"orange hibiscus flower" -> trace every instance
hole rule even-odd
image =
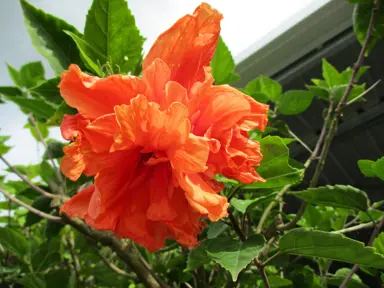
[[[123,238],[130,238],[151,251],[163,248],[166,239],[174,239],[184,246],[191,247],[198,245],[197,236],[201,231],[202,225],[201,219],[207,217],[212,221],[216,221],[227,215],[228,202],[226,198],[218,194],[223,185],[213,179],[216,173],[246,183],[264,181],[253,168],[259,165],[262,157],[258,143],[249,139],[247,131],[257,128],[263,130],[266,125],[268,106],[255,101],[250,97],[227,85],[215,86],[209,65],[214,53],[218,40],[222,15],[203,2],[192,15],[186,15],[159,37],[143,62],[143,78],[121,75],[114,75],[104,78],[93,77],[81,72],[78,66],[72,65],[63,73],[60,85],[61,95],[70,106],[76,108],[79,113],[73,116],[66,115],[61,126],[62,136],[73,142],[64,149],[65,154],[61,163],[61,168],[66,177],[74,181],[82,174],[95,177],[94,184],[78,193],[64,204],[61,210],[69,216],[83,218],[87,224],[97,229],[108,230]]]

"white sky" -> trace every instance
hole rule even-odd
[[[206,0],[210,4],[221,12],[224,16],[222,23],[222,36],[235,57],[276,28],[309,5],[320,5],[330,0],[235,0]],[[46,62],[34,49],[32,45],[23,22],[22,12],[18,0],[0,0],[0,86],[13,85],[6,68],[5,62],[17,68],[28,62],[42,60],[46,69],[46,77],[52,77],[53,74]],[[179,18],[188,13],[192,13],[201,2],[200,0],[128,0],[129,6],[136,18],[136,22],[143,35],[147,40],[144,46],[145,51],[148,51],[157,36],[169,27]],[[19,111],[18,107],[13,104],[0,105],[0,135],[12,135],[12,139],[8,142],[15,147],[5,156],[12,164],[24,164],[35,163],[39,160],[43,150],[36,142],[27,130],[22,128],[26,122],[26,116]],[[75,26],[79,31],[83,31],[87,11],[91,4],[92,0],[28,0],[34,5],[51,14],[58,16]],[[51,129],[50,137],[60,139],[59,129]],[[0,170],[4,169],[4,165],[0,162]]]

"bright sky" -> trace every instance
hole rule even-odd
[[[268,34],[280,27],[294,15],[311,5],[320,5],[331,0],[296,0],[292,1],[282,0],[206,0],[210,4],[221,12],[224,16],[222,23],[222,36],[235,57]],[[5,62],[17,68],[28,62],[42,60],[46,69],[46,77],[52,77],[53,74],[46,62],[34,49],[32,45],[23,22],[22,12],[18,1],[12,0],[0,0],[0,86],[13,85],[6,68]],[[147,52],[158,35],[168,28],[179,18],[188,13],[193,13],[195,7],[200,4],[201,0],[128,0],[129,6],[136,18],[137,25],[146,39],[144,48]],[[27,119],[14,104],[0,105],[0,135],[12,135],[12,139],[8,142],[15,147],[5,156],[12,164],[22,164],[37,163],[44,149],[36,143],[28,130],[23,129]],[[87,11],[93,0],[29,0],[33,5],[61,18],[75,26],[78,30],[83,31]],[[60,139],[61,137],[58,129],[51,129],[50,137]],[[0,171],[5,167],[0,162]]]

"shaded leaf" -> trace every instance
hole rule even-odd
[[[46,285],[46,283],[43,275],[42,274],[34,273],[28,273],[30,274],[26,274],[22,279],[21,282],[24,286],[26,288],[48,288]]]
[[[343,282],[350,272],[352,270],[348,268],[342,268],[338,270],[337,270],[335,274],[331,277],[327,277],[327,284],[329,285],[333,285],[339,287]],[[360,278],[357,274],[353,274],[352,278],[349,280],[347,288],[370,288],[362,282]]]
[[[36,121],[37,126],[43,139],[47,138],[49,135],[49,131],[47,127],[42,123],[38,121]],[[29,122],[23,127],[29,129],[32,135],[35,139],[36,141],[40,142],[41,140],[34,126],[34,125]]]
[[[310,203],[320,205],[350,209],[366,211],[369,207],[369,200],[367,194],[363,191],[354,187],[350,186],[338,185],[332,186],[328,185],[323,187],[311,188],[303,191],[295,192],[290,193],[298,198]]]
[[[43,180],[48,184],[53,181],[54,183],[56,180],[56,174],[54,169],[47,161],[43,161],[40,165],[40,175]]]
[[[382,269],[384,268],[384,257],[374,251],[373,247],[365,247],[364,243],[348,238],[343,235],[327,232],[318,231],[305,228],[297,228],[286,233],[280,240],[279,248],[282,252],[290,254],[331,259],[339,261],[367,266]]]
[[[80,55],[75,43],[72,40],[63,30],[70,31],[77,35],[81,35],[75,27],[56,17],[36,8],[24,0],[20,1],[24,16],[26,26],[34,46],[39,53],[48,60],[49,64],[56,73],[60,73],[67,69],[71,63],[77,64],[82,66]]]
[[[77,110],[76,109],[69,106],[63,101],[60,105],[56,110],[54,114],[47,120],[45,124],[47,125],[54,126],[60,126],[65,114],[72,115],[76,114],[77,112]]]
[[[242,242],[240,240],[234,239],[231,237],[225,237],[208,240],[207,239],[205,243],[207,254],[216,262],[231,273],[233,281],[236,281],[239,273],[244,268],[256,257],[262,248],[265,243],[265,238],[261,235],[251,235],[246,241]]]
[[[216,48],[214,56],[211,61],[210,65],[212,68],[212,74],[215,80],[215,85],[229,84],[238,80],[239,80],[240,76],[235,72],[235,63],[231,53],[220,35]]]
[[[48,159],[49,157],[49,156],[53,158],[54,159],[60,158],[64,156],[63,147],[64,149],[65,144],[61,142],[54,140],[47,142],[48,149],[47,147],[48,152],[46,150],[43,156],[43,159]]]
[[[200,246],[192,248],[189,253],[188,255],[187,266],[186,271],[192,271],[197,268],[205,264],[209,264],[211,260],[202,244],[200,244]]]
[[[14,97],[8,97],[6,98],[18,105],[24,113],[32,113],[35,117],[41,119],[43,122],[53,116],[55,112],[55,108],[43,100],[39,99],[29,99],[24,97],[18,96]]]
[[[270,202],[275,198],[278,193],[279,192],[274,192],[265,196],[261,196],[253,199],[245,200],[234,198],[231,199],[230,203],[235,209],[244,214],[244,213],[257,206],[266,203]]]
[[[20,88],[12,86],[0,86],[0,94],[4,96],[8,99],[10,98],[8,97],[20,96],[24,95],[23,94],[22,90]]]
[[[220,235],[229,228],[228,225],[221,221],[216,221],[218,222],[214,222],[209,225],[207,233],[207,238],[209,239],[213,239],[219,236]]]
[[[29,88],[38,85],[44,81],[45,81],[45,77],[44,75],[45,73],[44,68],[41,62],[37,61],[38,62],[31,62],[26,64],[21,67],[19,74],[22,87]]]
[[[29,89],[32,95],[37,95],[43,98],[49,103],[55,105],[60,105],[63,101],[63,99],[60,94],[60,90],[59,90],[58,86],[60,82],[60,77],[57,77],[50,79],[43,82],[39,85],[36,86]]]
[[[275,288],[282,287],[292,287],[292,281],[288,279],[284,278],[282,278],[279,276],[272,275],[267,277],[269,281],[270,287],[277,287]],[[261,286],[264,287],[266,286]]]
[[[34,272],[44,271],[46,269],[52,267],[56,264],[60,262],[61,258],[60,257],[60,239],[58,238],[56,239],[51,239],[53,240],[43,242],[36,250],[32,256],[31,261],[32,266]]]
[[[43,196],[40,196],[36,198],[32,204],[32,208],[33,207],[43,212],[49,213],[52,209],[50,206],[51,201],[52,200]],[[37,223],[43,219],[39,216],[33,213],[28,211],[26,218],[25,227],[28,227],[33,225],[33,224]]]
[[[312,93],[308,91],[296,90],[292,90],[286,92],[281,95],[278,106],[279,108],[279,112],[284,115],[293,115],[298,114],[303,112],[311,105],[313,97]]]
[[[315,96],[321,99],[327,100],[328,99],[329,99],[330,92],[328,88],[323,87],[319,87],[310,85],[306,85],[306,88]]]
[[[19,232],[7,227],[0,227],[0,243],[6,251],[8,251],[22,259],[28,255],[29,251],[29,245],[27,240],[25,236]]]
[[[144,40],[136,26],[134,17],[129,9],[126,0],[94,0],[91,7],[88,12],[84,32],[84,40],[92,47],[101,53],[110,64],[113,70],[123,74],[129,72],[134,72],[138,63],[140,62],[142,54],[142,47]],[[91,59],[97,64],[96,59]],[[87,56],[92,57],[92,55]]]

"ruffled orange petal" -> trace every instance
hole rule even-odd
[[[61,95],[69,106],[76,108],[83,117],[91,119],[94,119],[105,114],[114,113],[113,109],[115,105],[126,104],[133,98],[140,94],[145,93],[146,89],[145,83],[140,78],[123,75],[114,75],[104,78],[100,78],[83,73],[77,65],[71,64],[69,70],[63,73],[59,86]]]
[[[147,85],[147,90],[145,94],[149,101],[158,103],[159,105],[163,101],[164,97],[164,91],[166,83],[170,80],[171,72],[167,64],[162,60],[157,58],[144,69],[142,79]]]
[[[188,91],[194,82],[203,80],[204,76],[203,66],[208,66],[214,54],[220,31],[220,23],[222,16],[218,11],[212,8],[207,3],[202,3],[195,11],[193,15],[187,15],[180,19],[168,30],[159,36],[155,43],[150,50],[143,62],[143,68],[146,69],[156,58],[160,58],[167,63],[171,71],[171,80],[176,81],[183,85]]]
[[[88,209],[90,200],[93,194],[95,189],[94,185],[92,185],[82,190],[75,195],[70,199],[66,201],[60,210],[60,214],[64,213],[68,215],[66,216],[73,217],[85,218],[88,213]]]
[[[63,148],[64,155],[60,163],[60,168],[64,175],[70,180],[75,181],[80,177],[83,172],[85,168],[85,163],[83,158],[83,154],[80,151],[80,146],[81,136],[78,136],[75,142]]]

